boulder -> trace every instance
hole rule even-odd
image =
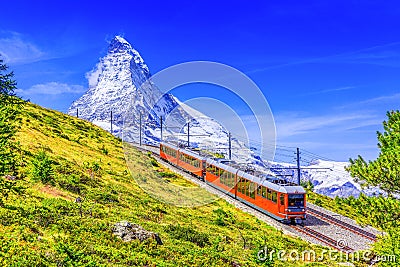
[[[125,242],[129,242],[136,239],[140,240],[141,242],[150,238],[152,238],[156,241],[158,245],[162,245],[163,244],[161,239],[157,233],[151,232],[146,230],[142,227],[140,225],[129,223],[131,222],[126,221],[122,221],[115,224],[112,230],[113,234],[118,236],[119,237]]]

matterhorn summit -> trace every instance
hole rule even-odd
[[[148,67],[139,53],[122,36],[116,36],[109,44],[107,55],[101,59],[94,69],[86,75],[88,81],[89,87],[88,91],[71,105],[68,112],[71,115],[76,115],[97,125],[109,131],[112,129],[113,134],[121,137],[124,121],[129,113],[131,120],[138,120],[140,114],[147,115],[146,119],[153,122],[154,126],[159,126],[161,116],[164,116],[175,110],[174,115],[171,119],[174,123],[184,124],[191,116],[182,110],[177,101],[172,95],[168,94],[163,95],[157,87],[151,83],[147,82],[151,76]]]
[[[164,140],[171,137],[186,142],[187,125],[190,121],[192,138],[190,142],[191,146],[197,147],[200,140],[212,146],[223,143],[225,145],[228,139],[228,132],[216,121],[189,107],[170,94],[163,94],[151,81],[151,75],[148,67],[139,53],[122,36],[116,36],[109,44],[108,51],[92,71],[87,74],[89,89],[84,95],[74,102],[69,109],[68,113],[74,116],[78,113],[79,117],[89,121],[107,130],[120,137],[127,141],[138,141],[139,135],[139,120],[142,131],[141,140],[146,143],[155,144],[161,139],[163,134]],[[244,146],[235,140],[234,145]],[[161,134],[161,123],[163,119],[163,131]]]

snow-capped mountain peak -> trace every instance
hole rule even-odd
[[[124,39],[123,37],[119,36],[115,36],[111,41],[109,46],[108,48],[108,52],[111,53],[115,53],[128,52],[133,49],[132,48],[131,44]]]
[[[111,41],[108,48],[108,54],[118,54],[128,54],[133,57],[131,58],[134,59],[130,62],[133,64],[133,63],[137,65],[137,67],[141,69],[146,78],[150,78],[150,72],[148,67],[145,63],[143,59],[137,50],[135,50],[129,42],[122,37],[120,36],[115,36]]]

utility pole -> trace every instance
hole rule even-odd
[[[160,139],[162,143],[163,140],[163,119],[161,115],[160,117],[160,132],[161,130]]]
[[[296,152],[297,160],[296,158],[297,162],[297,184],[300,185],[300,153],[299,148],[297,148]]]
[[[141,147],[142,145],[142,115],[140,111],[140,116],[139,123],[140,121],[139,132],[139,141]]]
[[[111,125],[110,129],[111,127],[111,133],[113,133],[113,113],[111,109],[111,118],[110,123],[111,121],[110,127]]]
[[[189,149],[190,145],[190,132],[189,134],[190,128],[190,122],[188,122],[187,127],[187,146]]]
[[[229,139],[229,160],[231,160],[231,135],[230,131],[228,135]]]

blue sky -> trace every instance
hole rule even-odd
[[[252,1],[248,3],[242,1],[198,1],[113,1],[23,1],[13,0],[2,4],[2,16],[0,24],[0,52],[14,72],[22,96],[38,104],[65,112],[72,101],[84,93],[87,88],[86,73],[93,69],[99,58],[105,55],[108,41],[115,35],[122,35],[139,51],[153,74],[174,64],[195,60],[207,60],[220,62],[236,68],[245,73],[261,88],[269,103],[276,121],[278,145],[299,147],[336,160],[347,160],[360,154],[371,160],[377,156],[376,131],[381,129],[387,110],[399,109],[400,97],[400,3],[396,1]],[[244,119],[249,115],[234,96],[210,86],[192,85],[176,89],[174,93],[183,101],[196,97],[213,97],[217,95],[220,100],[232,103]]]

